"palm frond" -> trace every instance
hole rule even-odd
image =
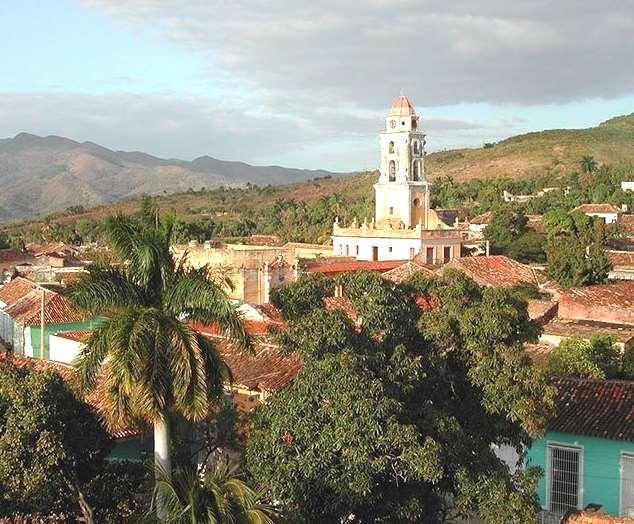
[[[202,322],[208,324],[217,324],[231,339],[232,343],[244,350],[252,351],[252,341],[246,332],[241,315],[223,290],[208,278],[207,267],[184,271],[166,292],[163,298],[165,308],[177,316],[184,315],[190,320]]]
[[[108,266],[93,265],[88,268],[86,273],[82,274],[80,278],[69,287],[69,299],[79,308],[94,315],[108,313],[111,309],[132,307],[143,304],[144,299],[142,291],[127,276],[124,271],[116,267]]]

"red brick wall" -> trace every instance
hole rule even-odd
[[[618,324],[627,324],[634,325],[634,310],[625,308],[598,306],[593,305],[589,306],[575,300],[575,297],[568,294],[561,295],[559,306],[559,317],[562,318],[582,320],[588,320],[613,323]]]

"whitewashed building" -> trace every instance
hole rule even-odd
[[[375,197],[375,217],[369,221],[365,219],[360,223],[356,218],[351,224],[343,225],[337,219],[333,227],[333,249],[335,256],[354,257],[358,260],[404,260],[411,259],[420,254],[425,263],[441,263],[460,257],[461,238],[459,232],[441,220],[436,212],[430,208],[430,186],[425,175],[425,136],[419,126],[419,119],[409,98],[401,95],[395,99],[386,119],[385,131],[380,134],[381,157],[378,182],[374,185]]]

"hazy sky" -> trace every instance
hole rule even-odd
[[[204,154],[254,163],[343,170],[370,169],[378,164],[378,133],[391,100],[402,91],[418,106],[430,150],[477,145],[522,132],[557,127],[589,127],[616,115],[634,112],[634,1],[532,0],[336,0],[3,0],[0,18],[0,138],[24,131],[94,141],[111,148],[143,151],[163,157],[193,158]]]

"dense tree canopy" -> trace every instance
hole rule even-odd
[[[141,487],[144,470],[138,471],[128,465],[120,464],[114,476],[111,472],[115,467],[105,460],[113,443],[97,416],[88,405],[77,399],[57,374],[36,372],[3,361],[0,365],[0,517],[15,514],[51,514],[82,515],[100,522],[118,522],[122,518],[140,514],[140,506],[133,498]],[[133,477],[133,488],[121,489]],[[115,500],[111,494],[118,494]]]
[[[620,377],[628,378],[630,374],[629,365],[630,351],[622,356],[614,336],[605,334],[595,334],[587,341],[578,336],[565,339],[557,347],[553,349],[549,357],[548,367],[549,373],[555,376],[583,378],[610,379]]]
[[[544,432],[546,414],[552,405],[552,390],[524,352],[523,342],[535,339],[540,329],[529,320],[523,300],[512,290],[484,289],[455,271],[437,280],[418,279],[398,286],[375,274],[359,272],[341,277],[344,293],[359,316],[355,324],[344,312],[314,308],[302,317],[295,317],[290,329],[280,338],[285,351],[297,351],[305,365],[292,386],[272,396],[257,413],[246,459],[250,470],[274,500],[280,500],[286,512],[301,522],[438,522],[445,517],[447,496],[452,495],[459,511],[479,513],[487,522],[527,521],[537,508],[534,487],[537,472],[532,469],[512,475],[491,450],[491,444],[509,444],[519,448]],[[441,309],[423,312],[415,302],[416,296],[441,298]]]

